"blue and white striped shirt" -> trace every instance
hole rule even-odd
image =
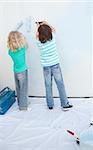
[[[42,43],[39,41],[37,41],[38,48],[40,49],[40,54],[41,62],[42,66],[51,66],[55,65],[59,63],[59,57],[57,51],[56,45],[56,41],[54,37],[51,41],[47,41],[46,43]]]

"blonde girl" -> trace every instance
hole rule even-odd
[[[28,104],[27,96],[28,82],[28,74],[26,60],[26,53],[27,45],[26,40],[22,33],[21,33],[17,31],[13,31],[9,33],[7,44],[8,46],[8,53],[11,57],[13,61],[14,65],[13,66],[15,81],[16,88],[17,94],[17,98],[19,109],[20,110],[27,110]]]

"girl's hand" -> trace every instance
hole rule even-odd
[[[36,21],[37,28],[41,25],[37,22]]]
[[[38,30],[36,33],[36,37],[37,41],[38,39],[39,34],[38,36]]]

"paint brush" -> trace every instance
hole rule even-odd
[[[80,144],[80,142],[79,138],[73,131],[67,130],[67,132],[75,138],[77,144]]]

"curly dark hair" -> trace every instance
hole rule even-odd
[[[45,24],[41,25],[40,25],[38,29],[39,35],[39,41],[42,43],[46,43],[47,41],[51,41],[53,37],[52,36],[52,29],[50,28],[51,27]]]

